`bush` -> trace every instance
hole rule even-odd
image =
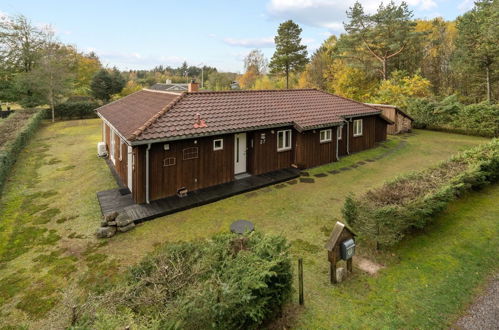
[[[242,236],[230,234],[216,235],[211,240],[191,243],[179,243],[167,245],[129,270],[126,282],[103,295],[91,298],[85,309],[87,313],[80,321],[81,326],[96,328],[102,323],[109,327],[109,320],[115,320],[112,327],[126,327],[127,323],[140,324],[145,328],[220,329],[247,329],[256,328],[264,322],[276,316],[290,296],[292,279],[288,246],[284,238],[279,236],[266,236],[257,232]]]
[[[26,145],[31,137],[37,129],[45,113],[45,110],[19,110],[2,121],[0,128],[0,194],[4,183],[13,165],[16,161],[19,154]]]
[[[464,105],[459,102],[457,96],[452,95],[439,102],[421,98],[412,99],[408,102],[407,111],[415,120],[413,124],[414,128],[424,128],[473,135],[491,137],[495,137],[499,136],[499,105],[486,103]]]
[[[59,119],[67,119],[65,120],[73,119],[96,118],[97,116],[94,110],[100,106],[99,103],[92,101],[72,101],[59,104],[55,108],[55,117]],[[51,114],[49,110],[46,115],[51,118]]]
[[[460,154],[437,166],[426,170],[405,175],[385,184],[379,188],[368,191],[362,196],[358,198],[349,195],[342,210],[345,221],[364,238],[375,242],[377,246],[381,245],[388,246],[397,243],[411,230],[424,228],[437,214],[446,208],[449,202],[467,191],[480,188],[485,185],[499,180],[499,139],[494,139],[490,143],[482,145]]]

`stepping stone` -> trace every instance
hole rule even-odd
[[[346,171],[352,169],[348,167],[343,167],[338,170],[342,171]]]
[[[307,177],[311,175],[307,172],[302,172],[304,171],[300,172],[300,176],[302,176]]]
[[[276,189],[281,189],[287,186],[284,184],[279,184],[274,186]]]
[[[332,170],[328,172],[331,174],[336,174],[341,172],[338,170]]]
[[[247,193],[244,195],[248,198],[251,198],[256,196],[259,194],[255,191]]]
[[[324,177],[328,176],[327,175],[326,173],[317,173],[319,174],[315,174],[314,176],[319,178]]]
[[[358,166],[360,165],[354,164],[349,167],[354,168],[360,167]]]
[[[359,165],[363,165],[367,163],[363,161],[362,161],[360,161],[355,164]]]
[[[294,185],[298,183],[299,182],[295,179],[287,182],[285,182],[289,185]]]
[[[375,162],[375,159],[368,159],[365,161],[370,162]]]
[[[316,181],[312,178],[300,178],[300,182],[305,183],[313,183]]]
[[[267,187],[260,190],[262,192],[270,192],[273,190],[269,187]]]

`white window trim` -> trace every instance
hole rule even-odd
[[[355,119],[353,123],[353,130],[354,128],[353,136],[355,137],[362,136],[363,134],[363,120],[361,119]],[[360,124],[358,124],[356,126],[356,122]]]
[[[278,152],[290,150],[292,149],[292,133],[291,129],[286,129],[288,130],[283,130],[277,131],[277,150]],[[281,148],[279,148],[279,136],[282,132],[283,136],[283,138],[284,146]],[[287,138],[289,134],[289,145],[287,145],[288,140]]]
[[[338,140],[342,140],[342,126],[338,126],[337,131],[337,138]]]
[[[120,137],[119,152],[119,160],[122,161],[122,150],[123,142],[121,138]]]
[[[327,129],[319,131],[320,143],[324,143],[331,142],[332,140],[332,129]],[[325,137],[326,138],[322,139],[322,135],[324,132]]]
[[[213,142],[213,149],[214,151],[223,150],[223,139],[214,139]],[[216,147],[216,142],[219,141],[220,141],[220,147]]]

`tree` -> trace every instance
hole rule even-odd
[[[45,102],[50,105],[52,116],[52,122],[55,122],[55,105],[71,91],[72,84],[74,80],[74,76],[72,67],[74,67],[74,57],[70,55],[71,51],[68,48],[50,39],[45,45],[41,53],[39,61],[33,70],[30,72],[28,77],[33,84],[33,89],[38,92],[42,98],[40,103]]]
[[[107,69],[102,69],[93,77],[91,85],[92,95],[96,98],[101,100],[105,102],[108,102],[113,94],[119,93],[124,87],[126,82],[121,75],[118,70],[114,69],[111,74]]]
[[[75,84],[74,88],[76,94],[81,95],[89,95],[91,91],[90,86],[92,79],[102,66],[99,59],[96,54],[92,52],[88,54],[80,53],[75,53],[75,59],[76,63],[75,74]]]
[[[455,61],[458,68],[463,72],[472,74],[476,71],[482,72],[485,76],[486,98],[490,103],[492,93],[491,84],[496,78],[494,69],[499,61],[499,1],[495,0],[480,0],[475,3],[475,7],[470,11],[457,19],[457,27],[458,33],[456,41],[456,52]]]
[[[380,72],[384,81],[388,78],[388,61],[405,50],[410,42],[421,34],[414,31],[415,23],[411,20],[412,16],[412,12],[408,9],[407,3],[403,2],[397,6],[392,0],[386,7],[382,3],[375,14],[370,15],[365,13],[361,4],[357,2],[347,11],[347,15],[349,22],[344,24],[345,30],[349,33],[348,37],[343,38],[343,46],[348,49],[350,53],[357,53],[359,50],[368,54],[376,61],[381,64]]]
[[[307,63],[308,63],[306,46],[301,44],[301,36],[302,29],[295,23],[291,20],[281,23],[278,29],[278,33],[274,40],[275,40],[276,50],[272,57],[269,67],[272,74],[283,74],[286,78],[286,88],[289,88],[289,77],[290,73],[298,73],[302,71]]]
[[[253,50],[245,57],[244,61],[245,71],[247,72],[251,71],[255,73],[257,75],[261,75],[266,73],[268,62],[263,53],[261,50],[257,49]]]
[[[327,82],[325,74],[329,66],[333,64],[334,59],[333,57],[337,50],[336,46],[337,40],[336,36],[331,36],[323,42],[320,48],[315,51],[311,58],[310,63],[306,66],[305,70],[300,77],[299,84],[301,88],[316,88],[322,90],[327,90]]]
[[[33,26],[27,18],[22,15],[11,17],[6,17],[0,18],[0,64],[4,69],[20,72],[28,72],[32,70],[38,58],[47,38],[48,31]]]

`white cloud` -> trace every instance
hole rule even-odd
[[[463,13],[470,10],[474,7],[474,0],[463,0],[458,6],[459,11],[462,13]]]
[[[228,38],[224,38],[223,41],[227,44],[233,46],[245,47],[250,48],[262,48],[273,47],[274,45],[274,38],[272,37],[261,37],[263,38],[248,39]]]
[[[346,19],[346,11],[355,4],[355,0],[270,0],[267,6],[267,12],[271,17],[279,19],[292,19],[300,23],[321,28],[326,28],[331,31],[343,31],[343,23]],[[438,4],[433,0],[408,0],[408,4],[413,8],[425,11],[436,8]],[[359,0],[366,12],[371,13],[375,12],[381,2],[380,0]],[[401,0],[394,1],[400,4]],[[385,5],[389,1],[384,1]]]

